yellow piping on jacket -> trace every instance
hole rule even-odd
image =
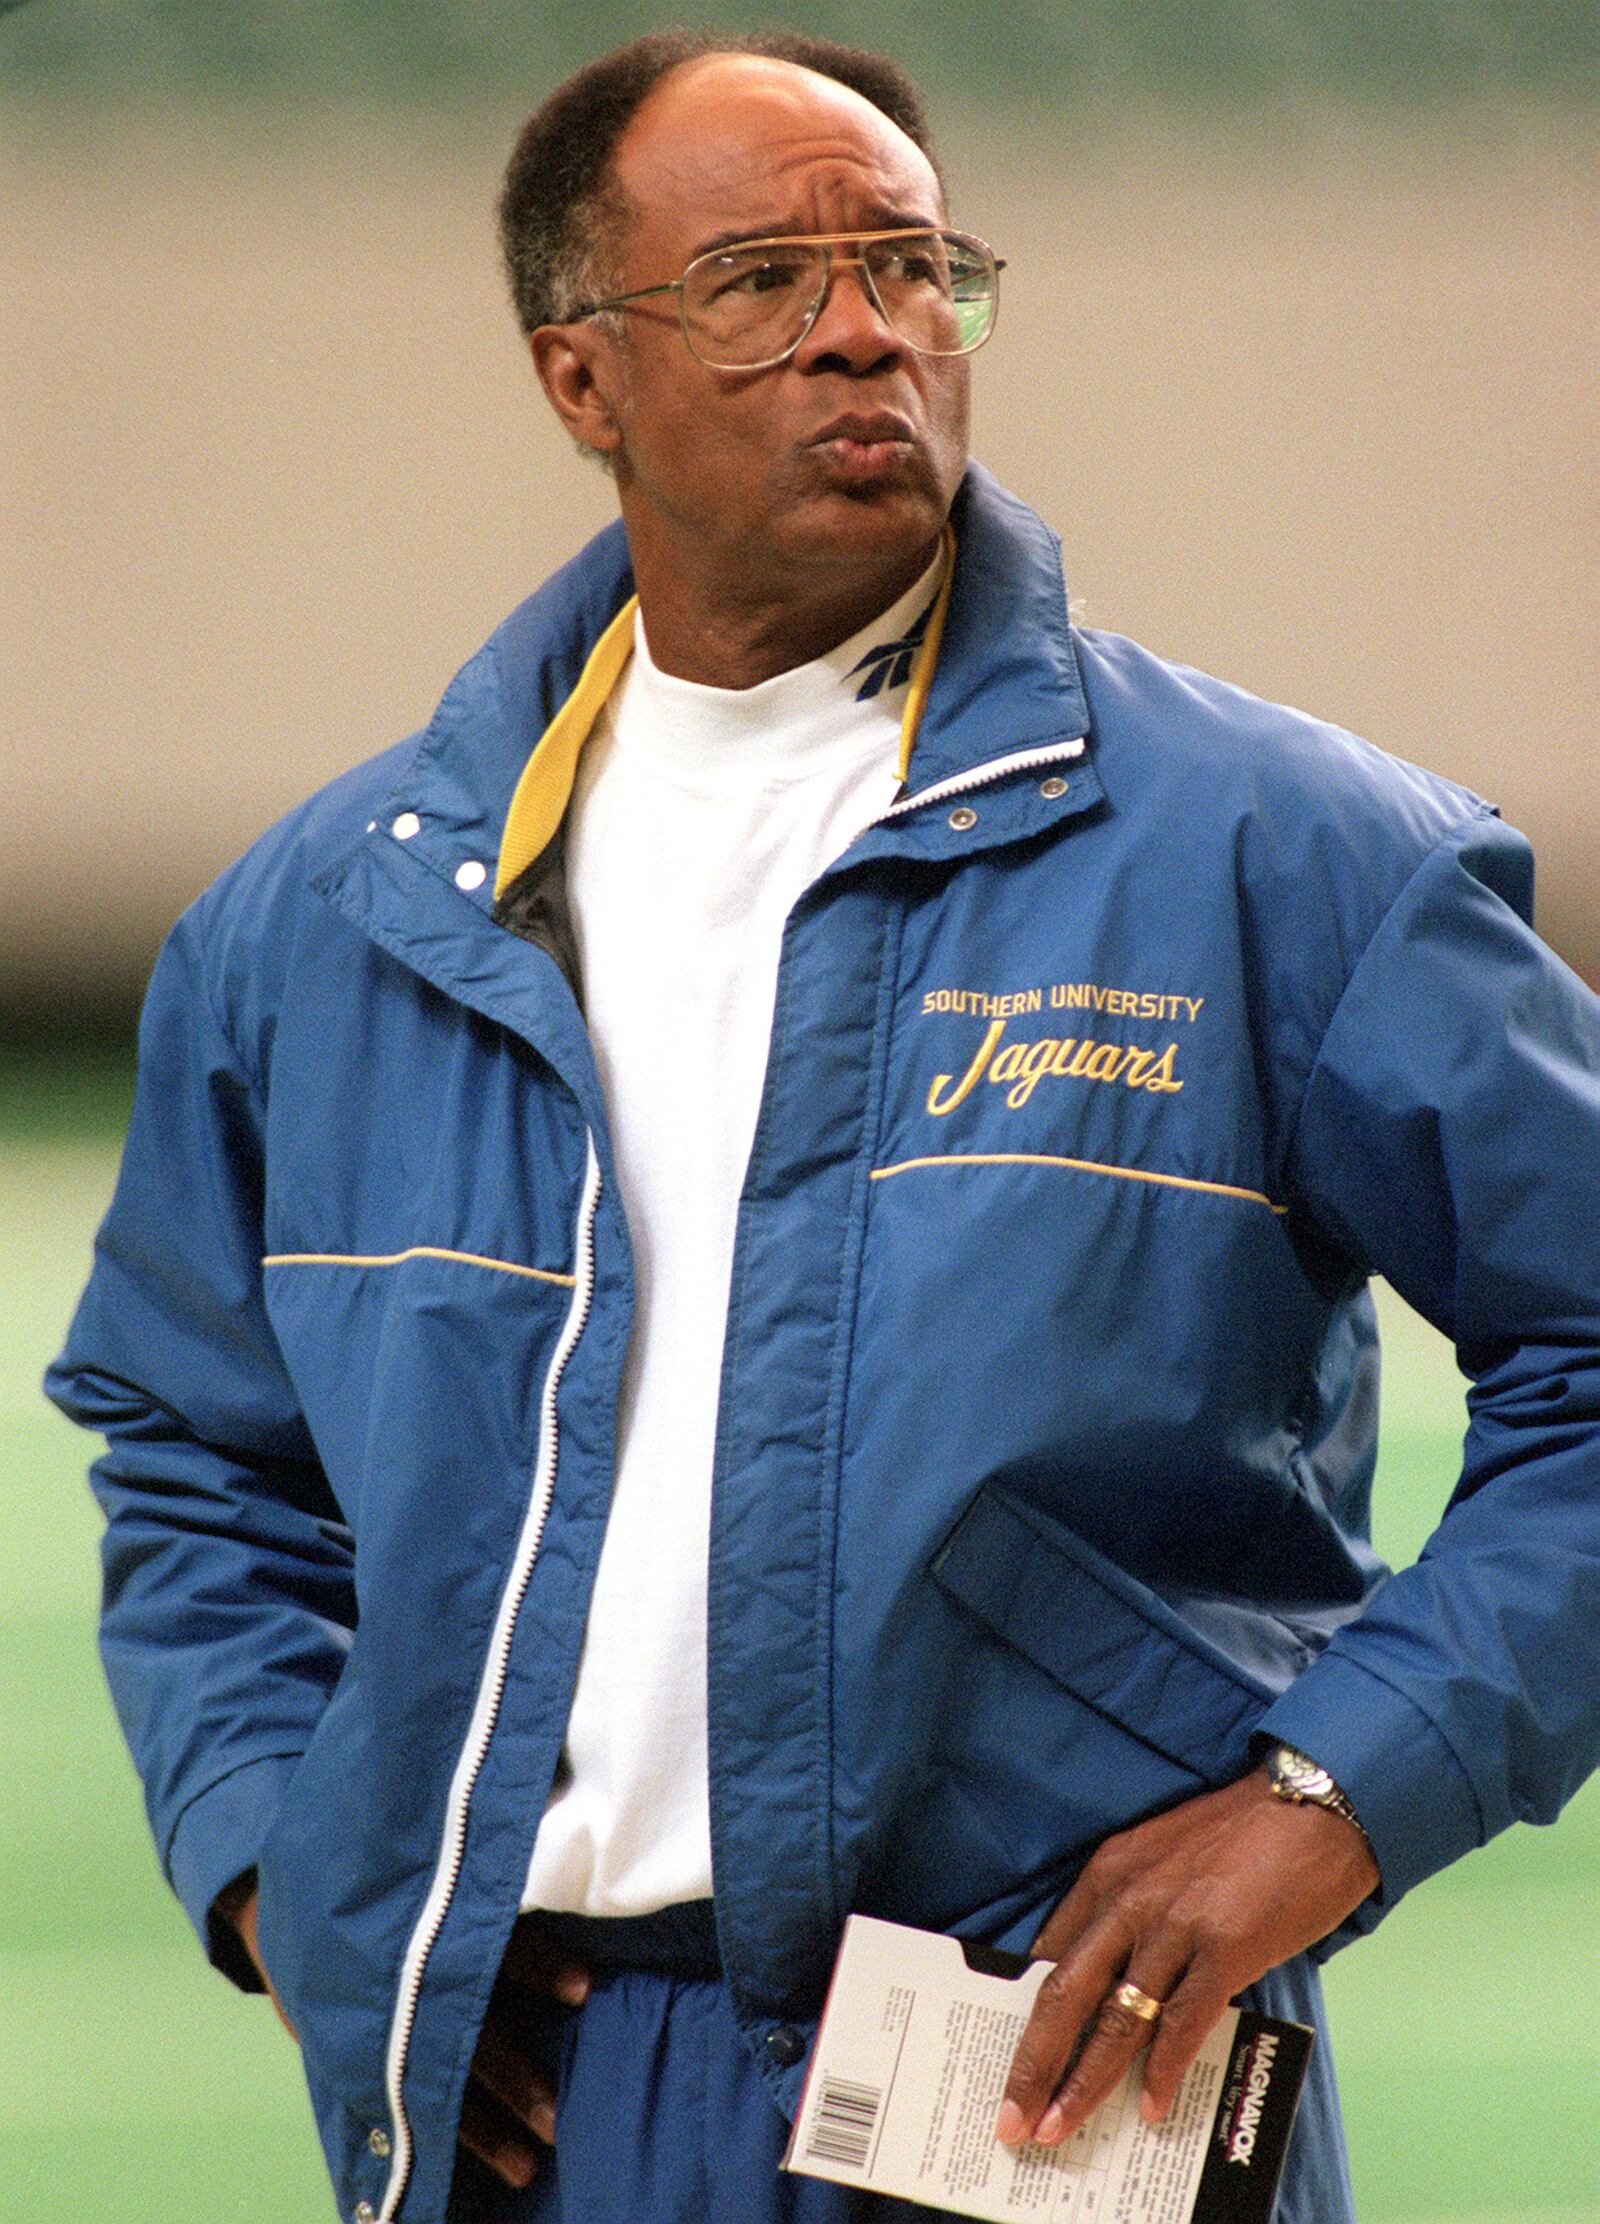
[[[1288,1208],[1271,1200],[1266,1194],[1246,1187],[1158,1171],[1112,1165],[1052,1154],[1002,1153],[934,1154],[914,1157],[870,1170],[870,1179],[877,1181],[915,1169],[967,1165],[1031,1165],[1052,1167],[1211,1194],[1263,1205],[1279,1217],[1287,1214]]]
[[[638,599],[635,595],[624,604],[596,642],[574,688],[536,744],[520,774],[508,811],[495,877],[495,897],[499,899],[553,839],[570,799],[580,753],[630,656]],[[947,523],[943,534],[944,572],[914,664],[902,716],[897,771],[902,784],[908,776],[912,750],[931,687],[954,579],[955,534]]]
[[[265,1255],[262,1260],[263,1267],[312,1266],[366,1268],[388,1268],[413,1259],[437,1259],[543,1281],[565,1287],[574,1287],[575,1276],[569,1272],[541,1269],[492,1257],[432,1246],[419,1245],[386,1255],[333,1254],[312,1252]]]

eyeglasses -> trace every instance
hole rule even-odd
[[[575,322],[653,296],[677,292],[683,337],[692,355],[713,369],[760,369],[781,363],[799,347],[821,312],[835,264],[858,266],[868,295],[884,321],[917,352],[937,356],[964,356],[983,344],[993,330],[998,307],[998,273],[1004,266],[982,239],[948,230],[910,229],[757,239],[713,250],[691,260],[680,279],[580,306],[564,321]]]

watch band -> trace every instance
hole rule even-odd
[[[1371,1842],[1351,1802],[1329,1773],[1311,1757],[1293,1747],[1280,1743],[1269,1748],[1263,1758],[1271,1790],[1279,1798],[1292,1804],[1315,1804],[1326,1808],[1339,1815],[1357,1829],[1370,1846]]]

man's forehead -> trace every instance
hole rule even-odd
[[[932,165],[910,137],[860,94],[813,71],[763,57],[719,55],[684,65],[667,75],[642,104],[620,141],[612,172],[625,197],[639,212],[722,230],[748,216],[756,227],[781,220],[784,198],[820,178],[851,183],[897,216],[940,218],[943,200]]]

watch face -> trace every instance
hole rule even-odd
[[[1353,1825],[1365,1839],[1367,1834],[1352,1804],[1329,1773],[1309,1757],[1292,1748],[1279,1746],[1268,1753],[1265,1764],[1271,1786],[1280,1798],[1297,1803],[1311,1803],[1340,1816]]]
[[[1322,1767],[1307,1756],[1288,1748],[1278,1748],[1271,1757],[1272,1772],[1303,1798],[1317,1799],[1325,1797],[1334,1790],[1332,1779]]]

